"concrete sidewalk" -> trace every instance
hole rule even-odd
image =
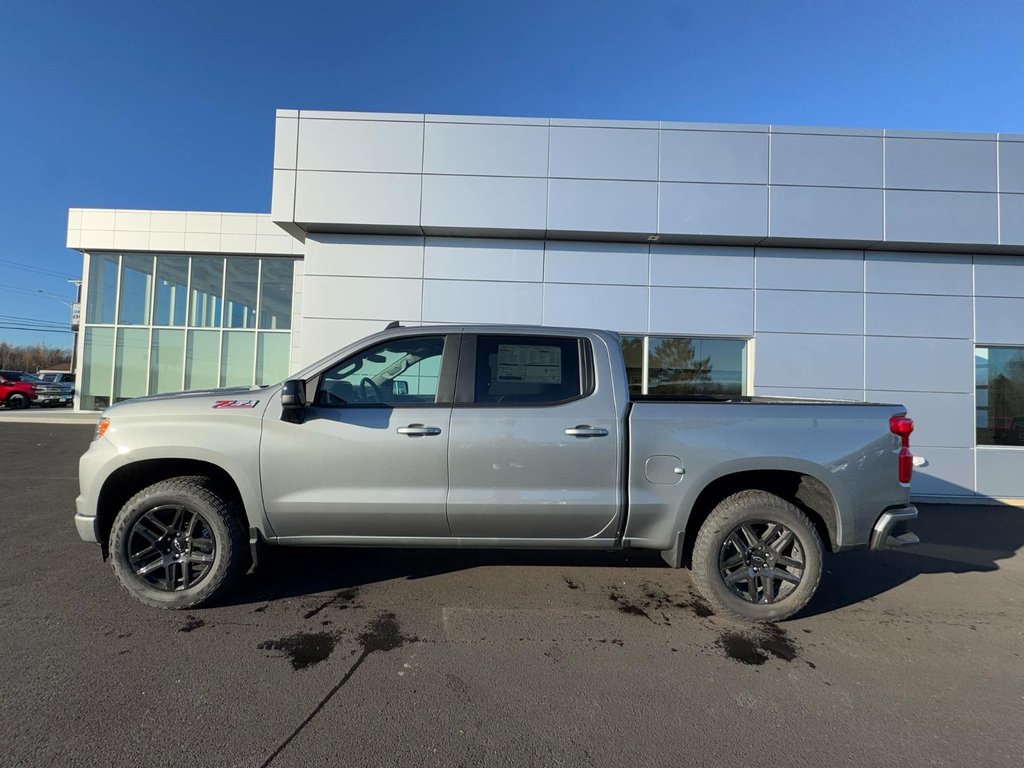
[[[0,409],[0,425],[7,423],[32,424],[94,424],[98,421],[101,411],[76,411],[65,408],[51,408],[33,407],[28,409],[18,410]]]

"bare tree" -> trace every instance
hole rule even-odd
[[[39,370],[48,369],[69,369],[71,358],[71,350],[52,347],[41,343],[33,345],[14,345],[0,340],[0,369],[7,370],[23,371],[34,373]]]

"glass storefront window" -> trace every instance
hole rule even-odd
[[[119,256],[115,254],[92,254],[90,258],[90,264],[88,282],[88,301],[85,322],[93,324],[113,324],[115,320]]]
[[[273,384],[284,380],[288,373],[290,334],[262,332],[258,334],[255,383],[259,385]]]
[[[114,376],[114,402],[133,397],[144,396],[147,392],[148,356],[150,330],[146,328],[118,328],[116,338]]]
[[[225,285],[225,328],[255,328],[256,314],[257,286],[259,274],[259,262],[255,259],[227,259],[227,269]]]
[[[284,330],[290,329],[294,260],[288,259],[262,259],[262,275],[260,291],[260,308],[259,329]]]
[[[107,407],[110,403],[112,377],[115,329],[106,327],[86,327],[84,333],[84,351],[80,391],[81,407],[87,410],[95,410]]]
[[[647,353],[645,361],[643,349],[644,337],[624,336],[621,341],[626,364],[630,390],[632,394],[669,395],[706,394],[736,396],[743,394],[746,377],[746,341],[738,339],[725,339],[665,336],[652,336],[647,338]],[[643,365],[647,366],[647,388],[643,391]]]
[[[253,381],[255,362],[255,334],[243,331],[225,331],[223,335],[221,356],[220,377],[220,386],[244,386],[251,385]]]
[[[224,268],[224,258],[196,257],[192,259],[189,319],[189,325],[195,327],[217,328],[221,326],[222,293]]]
[[[188,257],[178,256],[158,255],[157,260],[155,298],[155,306],[152,324],[162,326],[185,326],[185,320],[188,274]]]
[[[149,312],[153,278],[153,255],[124,255],[121,261],[121,281],[118,319],[118,323],[124,325],[144,325],[150,322]]]
[[[215,331],[188,331],[188,337],[185,364],[185,390],[216,388],[219,384],[219,357],[220,333]]]
[[[149,394],[176,392],[182,390],[185,346],[185,330],[153,329],[150,353]]]
[[[1024,446],[1024,347],[977,347],[975,351],[976,381],[976,429],[978,445]]]
[[[86,293],[81,408],[98,411],[119,400],[152,394],[229,386],[276,383],[287,377],[291,341],[290,326],[294,259],[282,258],[189,256],[180,254],[99,254],[91,255]]]

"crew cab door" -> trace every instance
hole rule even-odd
[[[621,501],[620,423],[611,393],[611,380],[597,381],[591,339],[555,333],[550,335],[468,334],[463,336],[455,405],[452,412],[449,446],[448,520],[453,536],[478,539],[527,540],[614,539]]]
[[[326,368],[308,384],[316,390],[300,424],[282,420],[280,403],[271,404],[265,418],[260,457],[264,503],[270,523],[278,537],[449,537],[445,511],[448,483],[447,454],[459,335],[415,332],[376,342]]]

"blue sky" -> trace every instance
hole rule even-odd
[[[65,278],[80,276],[80,256],[64,247],[67,207],[269,211],[274,109],[290,108],[738,122],[1024,132],[1024,5],[1017,1],[750,1],[560,0],[497,2],[486,0],[223,2],[204,0],[105,2],[0,0],[0,326],[66,321],[73,290]],[[0,340],[70,344],[70,335],[0,328]]]

